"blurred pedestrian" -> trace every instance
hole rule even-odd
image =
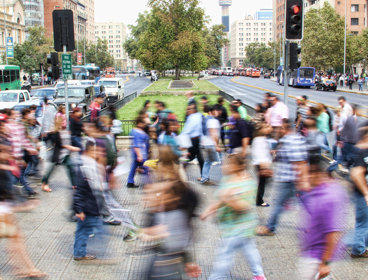
[[[296,100],[297,104],[296,117],[295,124],[297,132],[298,132],[305,136],[305,129],[303,124],[305,120],[308,116],[309,107],[306,102],[308,100],[305,100],[302,96],[298,96]]]
[[[221,142],[225,147],[225,133],[224,124],[227,122],[228,118],[228,114],[227,110],[224,106],[224,102],[225,102],[224,98],[222,96],[218,98],[217,103],[218,111],[219,109],[220,113],[217,119],[220,121],[221,127]]]
[[[224,177],[216,194],[217,200],[212,204],[202,213],[201,218],[203,220],[207,219],[210,215],[217,213],[220,227],[223,237],[223,244],[221,247],[214,263],[212,272],[209,278],[211,280],[223,278],[228,279],[230,271],[233,264],[233,258],[236,250],[241,250],[251,269],[253,276],[252,280],[266,280],[262,266],[262,261],[254,240],[255,228],[257,224],[257,216],[254,207],[254,203],[256,184],[250,175],[246,171],[245,159],[242,154],[231,154],[225,161],[223,168]]]
[[[318,103],[316,107],[317,112],[316,124],[317,128],[320,133],[318,136],[318,142],[321,148],[330,153],[332,152],[327,137],[330,132],[330,116],[326,113],[324,104]]]
[[[232,101],[232,105],[236,106],[241,118],[245,120],[247,120],[247,111],[245,107],[241,105],[243,104],[242,103],[240,99],[236,99]]]
[[[194,97],[194,93],[193,91],[189,91],[185,93],[185,95],[187,99],[187,106],[192,105],[197,105],[196,101]]]
[[[80,108],[73,108],[70,118],[70,123],[69,127],[71,134],[71,142],[72,146],[77,147],[80,149],[80,154],[83,150],[82,143],[82,134],[84,131],[83,123],[81,119],[83,115],[83,114]]]
[[[66,110],[64,105],[59,105],[58,108],[57,112],[55,116],[55,118],[61,118],[62,120],[62,127],[64,130],[67,126],[67,121]]]
[[[275,96],[274,95],[271,99],[272,106],[270,110],[270,123],[273,129],[273,136],[276,140],[280,138],[280,132],[283,122],[283,120],[288,119],[289,115],[289,111],[287,106],[279,100],[279,98]]]
[[[102,107],[103,102],[104,104],[105,95],[102,93],[100,93],[100,94],[96,96],[94,100],[90,105],[89,107],[90,111],[90,121],[93,122],[97,120],[100,114]]]
[[[331,262],[340,258],[343,252],[341,239],[346,221],[345,210],[348,204],[348,197],[343,187],[334,180],[330,178],[326,172],[322,158],[318,150],[314,152],[310,151],[308,158],[309,165],[308,180],[310,184],[307,189],[300,188],[303,192],[301,196],[302,211],[302,215],[300,219],[302,222],[301,238],[300,242],[301,250],[301,255],[298,266],[298,272],[296,278],[303,280],[325,279],[331,272]]]

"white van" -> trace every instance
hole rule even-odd
[[[122,99],[124,96],[124,79],[120,78],[104,78],[99,80],[98,85],[103,86],[104,86],[107,99],[108,102],[111,103],[115,102],[118,100]]]

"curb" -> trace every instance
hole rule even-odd
[[[337,89],[337,91],[342,92],[344,92],[354,94],[368,96],[368,93],[360,92],[353,91],[349,90],[341,89]]]

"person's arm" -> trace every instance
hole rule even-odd
[[[240,192],[242,192],[241,189],[235,188],[226,191],[221,194],[221,198],[222,202],[232,209],[237,212],[244,212],[248,211],[251,207],[250,203],[245,200],[241,197]]]
[[[212,215],[221,207],[222,203],[221,201],[217,201],[212,204],[201,214],[200,219],[203,220],[207,219],[208,217]]]
[[[216,151],[219,151],[220,149],[219,145],[218,147],[219,140],[217,128],[209,128],[208,131],[209,129],[209,134],[212,139],[213,140],[215,145]]]
[[[331,270],[329,266],[329,263],[336,249],[336,247],[341,237],[341,232],[331,232],[326,235],[326,246],[322,257],[322,261],[319,266],[319,279],[323,279],[329,275]]]
[[[356,166],[351,169],[351,177],[357,188],[361,193],[364,197],[366,201],[366,202],[368,206],[368,187],[367,182],[365,178],[366,168],[362,166]]]
[[[188,116],[187,120],[184,125],[184,127],[181,133],[181,134],[185,134],[189,135],[193,130],[196,124],[195,123],[192,119],[191,117],[193,115],[191,115],[189,116]]]
[[[249,144],[250,140],[250,137],[245,137],[243,138],[242,139],[242,155],[245,157],[246,156],[247,148]]]

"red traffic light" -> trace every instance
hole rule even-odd
[[[291,8],[291,12],[295,15],[300,13],[301,11],[301,7],[298,5],[293,5]]]

